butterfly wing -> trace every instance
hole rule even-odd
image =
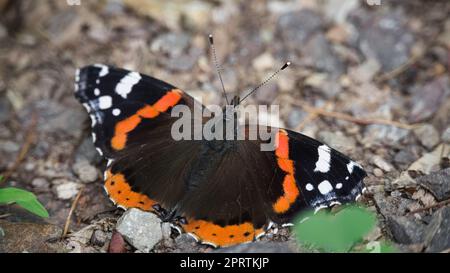
[[[316,140],[296,132],[288,130],[280,130],[280,147],[286,145],[287,154],[276,155],[277,157],[288,158],[293,164],[295,180],[305,204],[309,207],[318,209],[336,204],[347,203],[356,200],[362,194],[364,187],[363,180],[367,175],[360,165],[348,157],[326,145]]]
[[[180,210],[189,222],[182,227],[188,232],[201,241],[218,246],[226,246],[250,241],[263,233],[265,228],[272,221],[280,224],[287,223],[300,211],[307,208],[317,209],[331,206],[335,204],[352,202],[363,192],[363,178],[367,175],[359,165],[347,157],[322,143],[301,134],[283,129],[267,128],[276,132],[272,136],[277,139],[276,149],[272,151],[261,151],[260,145],[265,141],[257,140],[234,141],[236,146],[220,156],[220,160],[216,165],[214,171],[207,173],[207,177],[202,184],[188,192],[180,203]]]
[[[75,96],[87,110],[92,122],[92,135],[93,141],[99,153],[108,159],[108,166],[105,172],[105,188],[113,202],[124,208],[135,207],[151,211],[154,204],[159,203],[170,206],[176,201],[183,189],[183,168],[177,169],[176,161],[189,162],[195,152],[195,142],[176,142],[170,136],[170,129],[175,119],[169,114],[175,105],[186,105],[192,111],[196,107],[203,111],[203,106],[187,94],[169,84],[154,78],[139,73],[99,64],[85,67],[77,71],[75,87]],[[179,157],[170,157],[175,153]]]
[[[264,227],[272,216],[275,216],[271,209],[271,204],[281,193],[282,188],[279,182],[283,176],[283,171],[273,167],[276,163],[272,155],[265,153],[261,153],[258,142],[244,141],[233,141],[225,144],[231,146],[218,151],[214,149],[217,154],[215,158],[205,155],[201,156],[200,160],[210,159],[205,164],[207,171],[203,173],[203,179],[195,187],[191,187],[179,204],[178,213],[187,219],[187,224],[182,226],[184,230],[202,242],[217,246],[226,246],[251,241],[264,233]]]
[[[90,116],[92,124],[92,135],[94,143],[100,154],[113,160],[115,153],[126,148],[129,135],[152,129],[169,120],[170,112],[175,105],[185,105],[192,109],[196,107],[202,108],[201,104],[197,102],[190,96],[173,86],[160,80],[139,73],[100,64],[85,67],[77,71],[75,87],[75,96],[86,109]]]

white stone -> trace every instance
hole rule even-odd
[[[74,198],[78,193],[80,186],[80,184],[73,182],[65,182],[67,183],[56,185],[55,188],[56,194],[58,198],[64,200],[68,200]]]
[[[80,161],[76,161],[72,168],[75,173],[80,179],[82,182],[87,183],[95,182],[99,178],[99,174],[97,169],[86,160],[78,160]]]
[[[163,234],[161,228],[161,220],[154,214],[149,212],[145,212],[138,209],[130,208],[132,209],[127,210],[118,221],[116,228],[119,233],[122,234],[126,241],[132,245],[137,249],[143,252],[148,252],[163,238]]]

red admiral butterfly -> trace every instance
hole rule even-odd
[[[367,175],[361,166],[337,151],[311,138],[290,130],[273,128],[279,144],[274,151],[261,151],[258,140],[229,141],[185,140],[175,141],[171,136],[171,127],[176,119],[170,115],[172,108],[177,105],[185,105],[192,109],[197,107],[194,98],[175,87],[160,80],[138,73],[103,65],[91,65],[76,72],[75,96],[87,110],[91,118],[93,142],[101,155],[108,159],[104,188],[113,202],[125,209],[133,207],[159,214],[163,219],[176,224],[200,241],[217,246],[226,246],[251,241],[263,234],[272,223],[288,223],[296,213],[305,208],[320,208],[353,201],[360,196],[364,189],[363,178]]]

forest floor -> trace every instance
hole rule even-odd
[[[222,104],[221,88],[211,61],[207,35],[213,32],[219,59],[223,65],[223,78],[228,92],[252,88],[289,59],[291,66],[247,100],[248,104],[280,104],[281,125],[318,139],[356,160],[369,174],[365,180],[368,190],[362,200],[378,217],[378,226],[366,240],[390,239],[404,252],[448,252],[450,248],[450,95],[450,6],[447,1],[382,1],[381,5],[370,6],[364,0],[284,1],[156,1],[150,0],[82,1],[80,6],[72,6],[63,1],[10,1],[0,0],[0,171],[7,179],[0,186],[13,186],[31,190],[49,211],[50,218],[43,220],[15,206],[0,206],[0,252],[107,252],[112,236],[116,223],[123,211],[114,207],[103,191],[102,176],[106,163],[96,152],[90,136],[90,121],[84,109],[73,96],[75,69],[89,64],[105,63],[138,71],[164,80],[203,100],[204,104]],[[188,236],[180,235],[166,226],[156,225],[154,252],[210,252],[212,247],[197,244]],[[258,251],[275,252],[298,251],[288,229],[282,229],[258,242],[228,250],[239,252]],[[135,246],[126,245],[127,251],[136,251]]]

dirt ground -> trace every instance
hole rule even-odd
[[[80,1],[80,5],[68,5],[77,1],[0,1],[0,172],[8,178],[0,186],[15,186],[33,191],[50,213],[50,219],[41,220],[14,206],[0,206],[0,252],[67,252],[106,252],[117,220],[123,212],[114,208],[102,190],[102,174],[106,164],[96,152],[90,137],[90,121],[84,109],[73,96],[75,69],[89,64],[105,63],[151,75],[177,86],[207,104],[222,103],[221,88],[211,61],[207,36],[214,33],[217,52],[223,66],[223,78],[228,92],[242,92],[253,87],[288,60],[293,64],[248,100],[247,104],[280,104],[281,125],[318,139],[357,160],[369,174],[365,181],[368,191],[362,201],[378,214],[379,225],[367,240],[391,239],[403,252],[448,252],[450,248],[450,156],[450,18],[449,1],[381,1],[381,5],[369,5],[365,0],[207,1],[200,0],[172,1],[138,0]],[[153,248],[153,252],[211,251],[211,247],[198,245],[173,231]],[[254,244],[252,251],[279,251],[294,243],[286,228]],[[65,239],[59,240],[77,194],[77,201]],[[250,251],[239,246],[233,251]],[[126,245],[127,252],[136,250]]]

